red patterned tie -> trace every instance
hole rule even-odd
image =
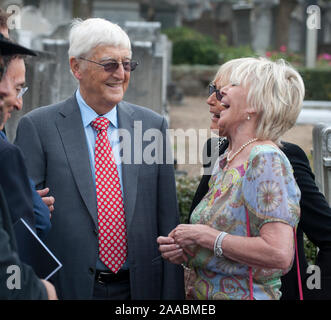
[[[111,146],[108,139],[107,130],[109,124],[109,120],[103,117],[99,117],[90,123],[98,132],[95,145],[95,169],[96,187],[98,214],[99,232],[99,255],[100,259],[109,269],[115,273],[120,269],[126,260],[127,252],[126,225],[125,218],[122,195],[118,173]]]

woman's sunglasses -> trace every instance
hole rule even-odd
[[[213,84],[209,84],[208,88],[209,90],[209,96],[212,95],[215,91],[216,95],[216,99],[219,101],[221,101],[223,97],[224,96],[220,93],[220,89],[217,89],[215,85]]]

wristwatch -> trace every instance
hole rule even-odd
[[[228,233],[222,231],[217,237],[214,244],[214,255],[219,258],[221,258],[223,256],[222,243],[222,242],[224,238]]]

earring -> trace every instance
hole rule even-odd
[[[251,119],[249,114],[248,113],[247,120],[250,120]]]

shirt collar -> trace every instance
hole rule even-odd
[[[85,102],[85,101],[81,95],[80,92],[79,87],[76,92],[76,97],[80,110],[82,118],[84,128],[90,125],[90,123],[96,118],[100,116]],[[118,128],[117,109],[117,105],[113,108],[107,113],[101,116],[106,118],[109,120],[113,127]]]

